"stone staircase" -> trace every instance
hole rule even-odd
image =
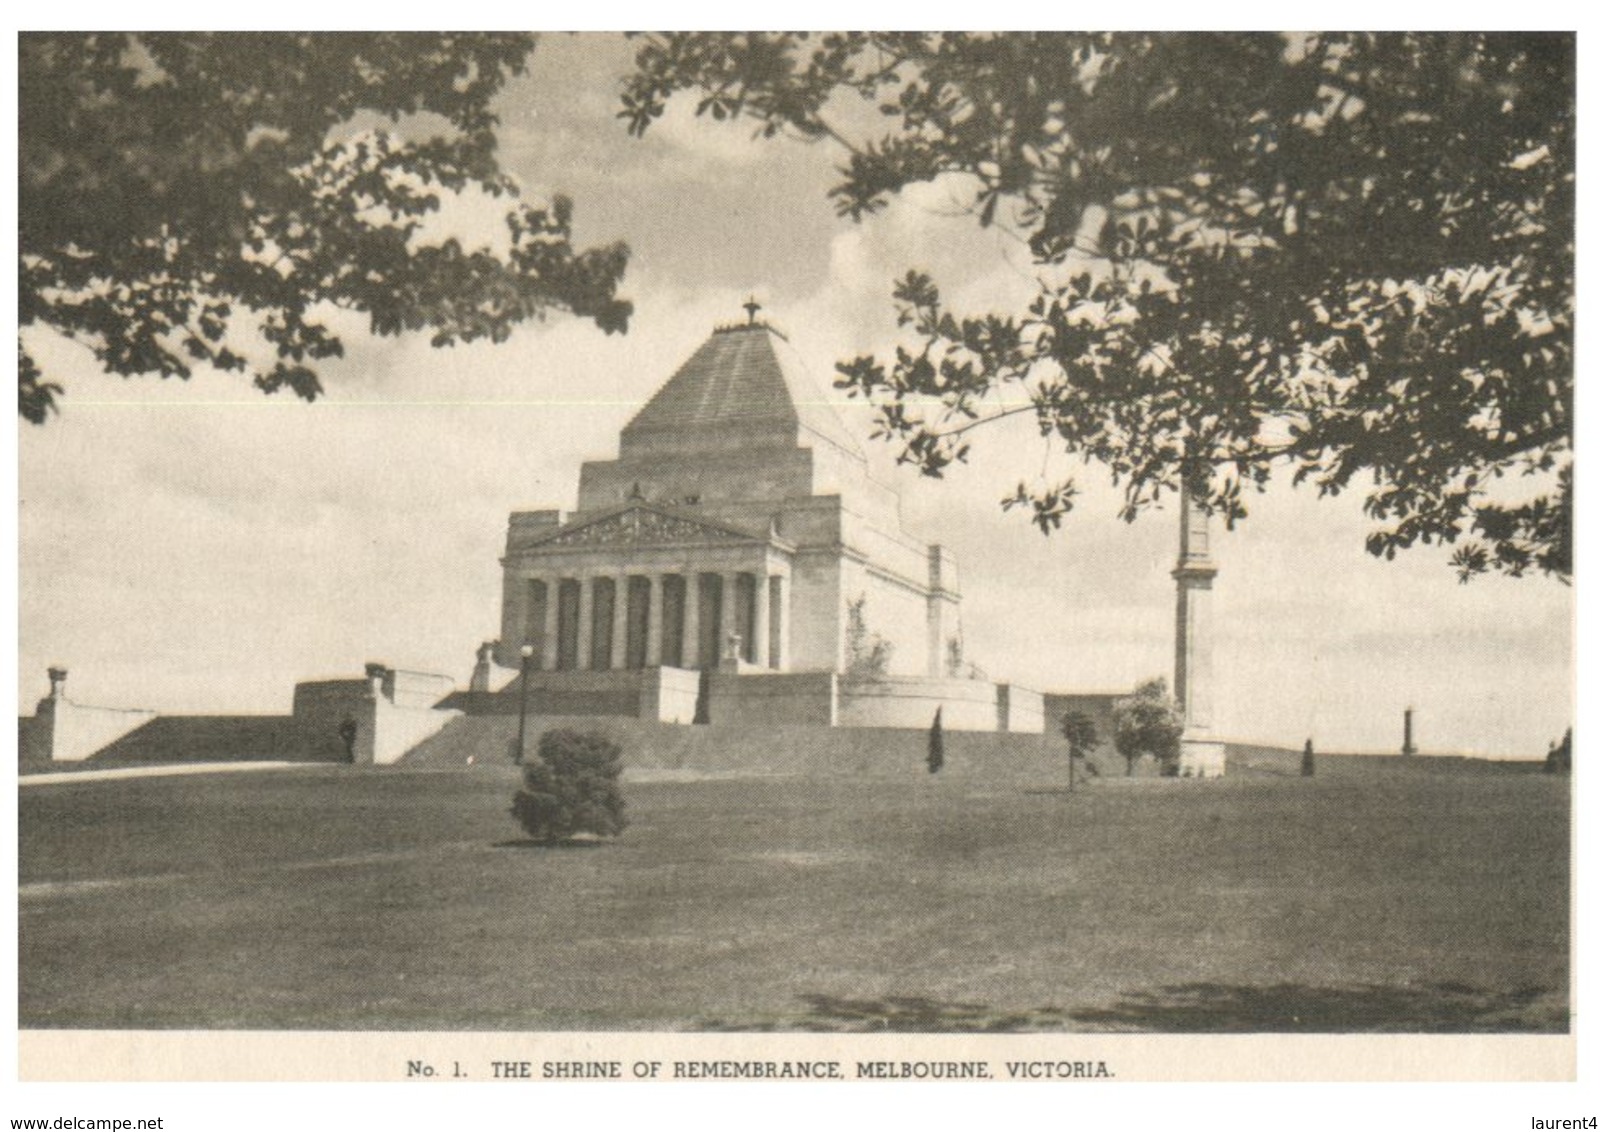
[[[314,758],[301,749],[305,744],[299,739],[290,716],[158,716],[99,750],[87,760],[97,765],[138,765],[172,763],[307,760]]]

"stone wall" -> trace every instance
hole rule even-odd
[[[384,698],[369,701],[371,744],[366,753],[368,757],[360,760],[380,765],[395,764],[409,751],[438,732],[461,713],[456,711],[395,704]]]
[[[886,671],[889,675],[930,676],[928,598],[924,590],[919,590],[878,570],[849,561],[844,568],[844,624],[847,631],[847,607],[861,597],[865,598],[864,613],[868,644],[880,636],[892,647]],[[848,672],[855,659],[845,653],[843,671]]]
[[[303,749],[292,717],[285,715],[161,715],[99,750],[93,761],[113,765],[167,765],[188,763],[305,761],[309,758]]]
[[[617,506],[636,496],[666,505],[683,505],[693,500],[706,507],[718,508],[722,504],[808,495],[811,491],[812,454],[803,448],[783,449],[779,446],[768,449],[739,449],[727,452],[703,451],[684,455],[655,451],[644,454],[626,452],[616,461],[592,461],[582,464],[578,497],[578,508],[583,512]],[[675,442],[668,434],[659,441],[668,446]]]
[[[943,708],[943,724],[946,729],[970,731],[996,731],[999,725],[998,696],[995,685],[986,682],[909,676],[895,676],[877,680],[840,682],[838,724],[847,727],[884,727],[913,729],[929,727],[938,709]]]
[[[1130,693],[1123,692],[1069,693],[1061,692],[1042,694],[1044,731],[1047,736],[1061,736],[1062,719],[1070,712],[1077,711],[1086,715],[1094,722],[1098,738],[1093,754],[1110,769],[1120,774],[1124,764],[1116,753],[1114,739],[1114,713],[1116,703]]]
[[[51,761],[51,721],[38,715],[18,717],[18,760],[22,763]]]
[[[642,709],[643,672],[632,670],[571,670],[559,672],[531,672],[529,680],[529,711],[536,714],[610,715],[637,716]],[[521,679],[516,677],[506,690],[514,696],[513,710],[517,712]]]
[[[791,582],[791,627],[790,670],[797,672],[822,671],[839,671],[843,663],[843,634],[845,610],[844,563],[834,551],[818,553],[801,552],[793,558]]]
[[[385,697],[398,707],[433,708],[454,691],[455,683],[450,676],[439,674],[387,668],[382,684],[382,691]]]
[[[1045,733],[1059,735],[1063,717],[1069,712],[1078,711],[1088,715],[1094,722],[1104,744],[1110,743],[1114,725],[1114,713],[1116,702],[1131,693],[1125,692],[1101,692],[1089,693],[1044,692],[1042,698]]]
[[[699,692],[700,673],[694,670],[671,667],[660,667],[646,670],[640,674],[639,707],[637,715],[639,719],[668,723],[689,724],[693,721]]]
[[[877,518],[865,516],[845,509],[843,521],[843,542],[878,568],[925,592],[929,578],[928,545],[895,527],[885,526]]]
[[[376,678],[302,682],[294,687],[292,716],[297,745],[306,757],[328,761],[387,764],[396,762],[400,757],[462,713],[434,707],[452,687],[450,677],[386,669]]]
[[[710,673],[709,722],[715,725],[927,728],[941,706],[947,729],[1045,735],[1050,730],[1042,695],[1028,688],[972,680],[895,675],[875,680],[851,680],[830,672],[779,673],[741,664]],[[689,670],[662,667],[643,670],[532,672],[528,708],[531,718],[544,720],[554,716],[614,717],[671,723],[691,723],[697,701],[699,673]],[[475,715],[513,715],[519,712],[519,680],[516,676],[500,693],[458,694],[445,702]]]
[[[156,718],[157,712],[147,710],[103,708],[75,704],[57,695],[40,701],[34,718],[19,721],[19,756],[26,761],[82,761],[112,743]]]
[[[996,685],[997,727],[999,731],[1021,733],[1044,733],[1046,729],[1045,697],[1040,693],[1018,685],[1003,683]]]
[[[340,762],[349,760],[342,728],[349,721],[359,729],[353,743],[352,761],[363,762],[373,761],[364,752],[372,752],[374,744],[374,713],[369,680],[353,679],[300,682],[294,688],[292,714],[298,734],[298,745],[312,758]]]
[[[712,674],[710,688],[710,723],[715,724],[735,724],[761,726],[809,724],[830,727],[837,722],[839,677],[829,672],[807,673],[770,673],[751,675]]]

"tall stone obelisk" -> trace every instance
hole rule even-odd
[[[1209,549],[1209,514],[1181,491],[1179,560],[1172,574],[1176,584],[1175,659],[1174,688],[1184,727],[1180,756],[1180,775],[1187,777],[1219,777],[1225,773],[1225,751],[1223,743],[1212,738],[1212,582],[1218,572]]]

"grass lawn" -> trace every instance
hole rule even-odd
[[[526,846],[506,810],[517,781],[512,767],[443,770],[316,768],[26,787],[20,794],[20,1023],[24,1028],[1161,1030],[1166,1031],[1566,1031],[1569,964],[1569,781],[1536,774],[1415,774],[1232,778],[1209,783],[1105,781],[1071,796],[957,778],[880,781],[791,778],[627,783],[630,828],[616,844],[547,850]]]

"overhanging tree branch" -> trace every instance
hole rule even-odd
[[[1573,376],[1574,40],[1566,34],[985,34],[896,36],[903,58],[888,70],[872,37],[684,35],[647,43],[625,97],[636,133],[677,90],[710,91],[740,72],[741,95],[721,108],[773,128],[802,123],[844,93],[870,101],[889,128],[858,148],[832,193],[841,213],[862,220],[907,186],[957,172],[976,180],[976,220],[998,226],[1008,199],[1045,274],[1038,297],[1018,316],[961,317],[942,308],[933,282],[913,271],[893,289],[899,325],[918,342],[884,363],[862,357],[840,366],[841,384],[880,403],[879,430],[930,476],[967,451],[955,438],[989,420],[926,419],[905,411],[928,397],[967,417],[984,391],[1044,370],[1035,403],[1043,433],[1111,470],[1129,517],[1174,487],[1183,451],[1200,452],[1216,470],[1205,505],[1234,519],[1282,462],[1330,494],[1364,473],[1377,483],[1363,506],[1379,522],[1366,547],[1387,556],[1409,545],[1452,543],[1461,578],[1488,569],[1569,577]],[[1537,500],[1510,504],[1490,492],[1503,473],[1536,476]],[[1047,530],[1072,502],[1063,484],[1026,499]]]
[[[311,400],[321,388],[313,363],[340,354],[340,339],[308,314],[322,303],[368,314],[375,334],[432,329],[435,344],[506,337],[514,324],[556,309],[587,317],[607,332],[624,331],[632,306],[616,294],[627,255],[621,246],[584,251],[571,247],[568,202],[510,208],[507,254],[464,254],[453,241],[416,240],[421,218],[438,210],[442,192],[510,196],[515,186],[497,164],[492,98],[524,68],[535,39],[520,34],[246,34],[24,33],[19,39],[19,323],[23,330],[95,338],[97,356],[110,373],[188,377],[192,363],[250,372],[255,385],[267,392],[286,387]],[[45,421],[62,391],[19,346],[19,413],[29,421]],[[202,308],[218,323],[255,324],[265,360],[234,353],[192,322]],[[409,140],[359,128],[359,118],[408,124]],[[187,325],[193,336],[173,343],[167,335]]]

